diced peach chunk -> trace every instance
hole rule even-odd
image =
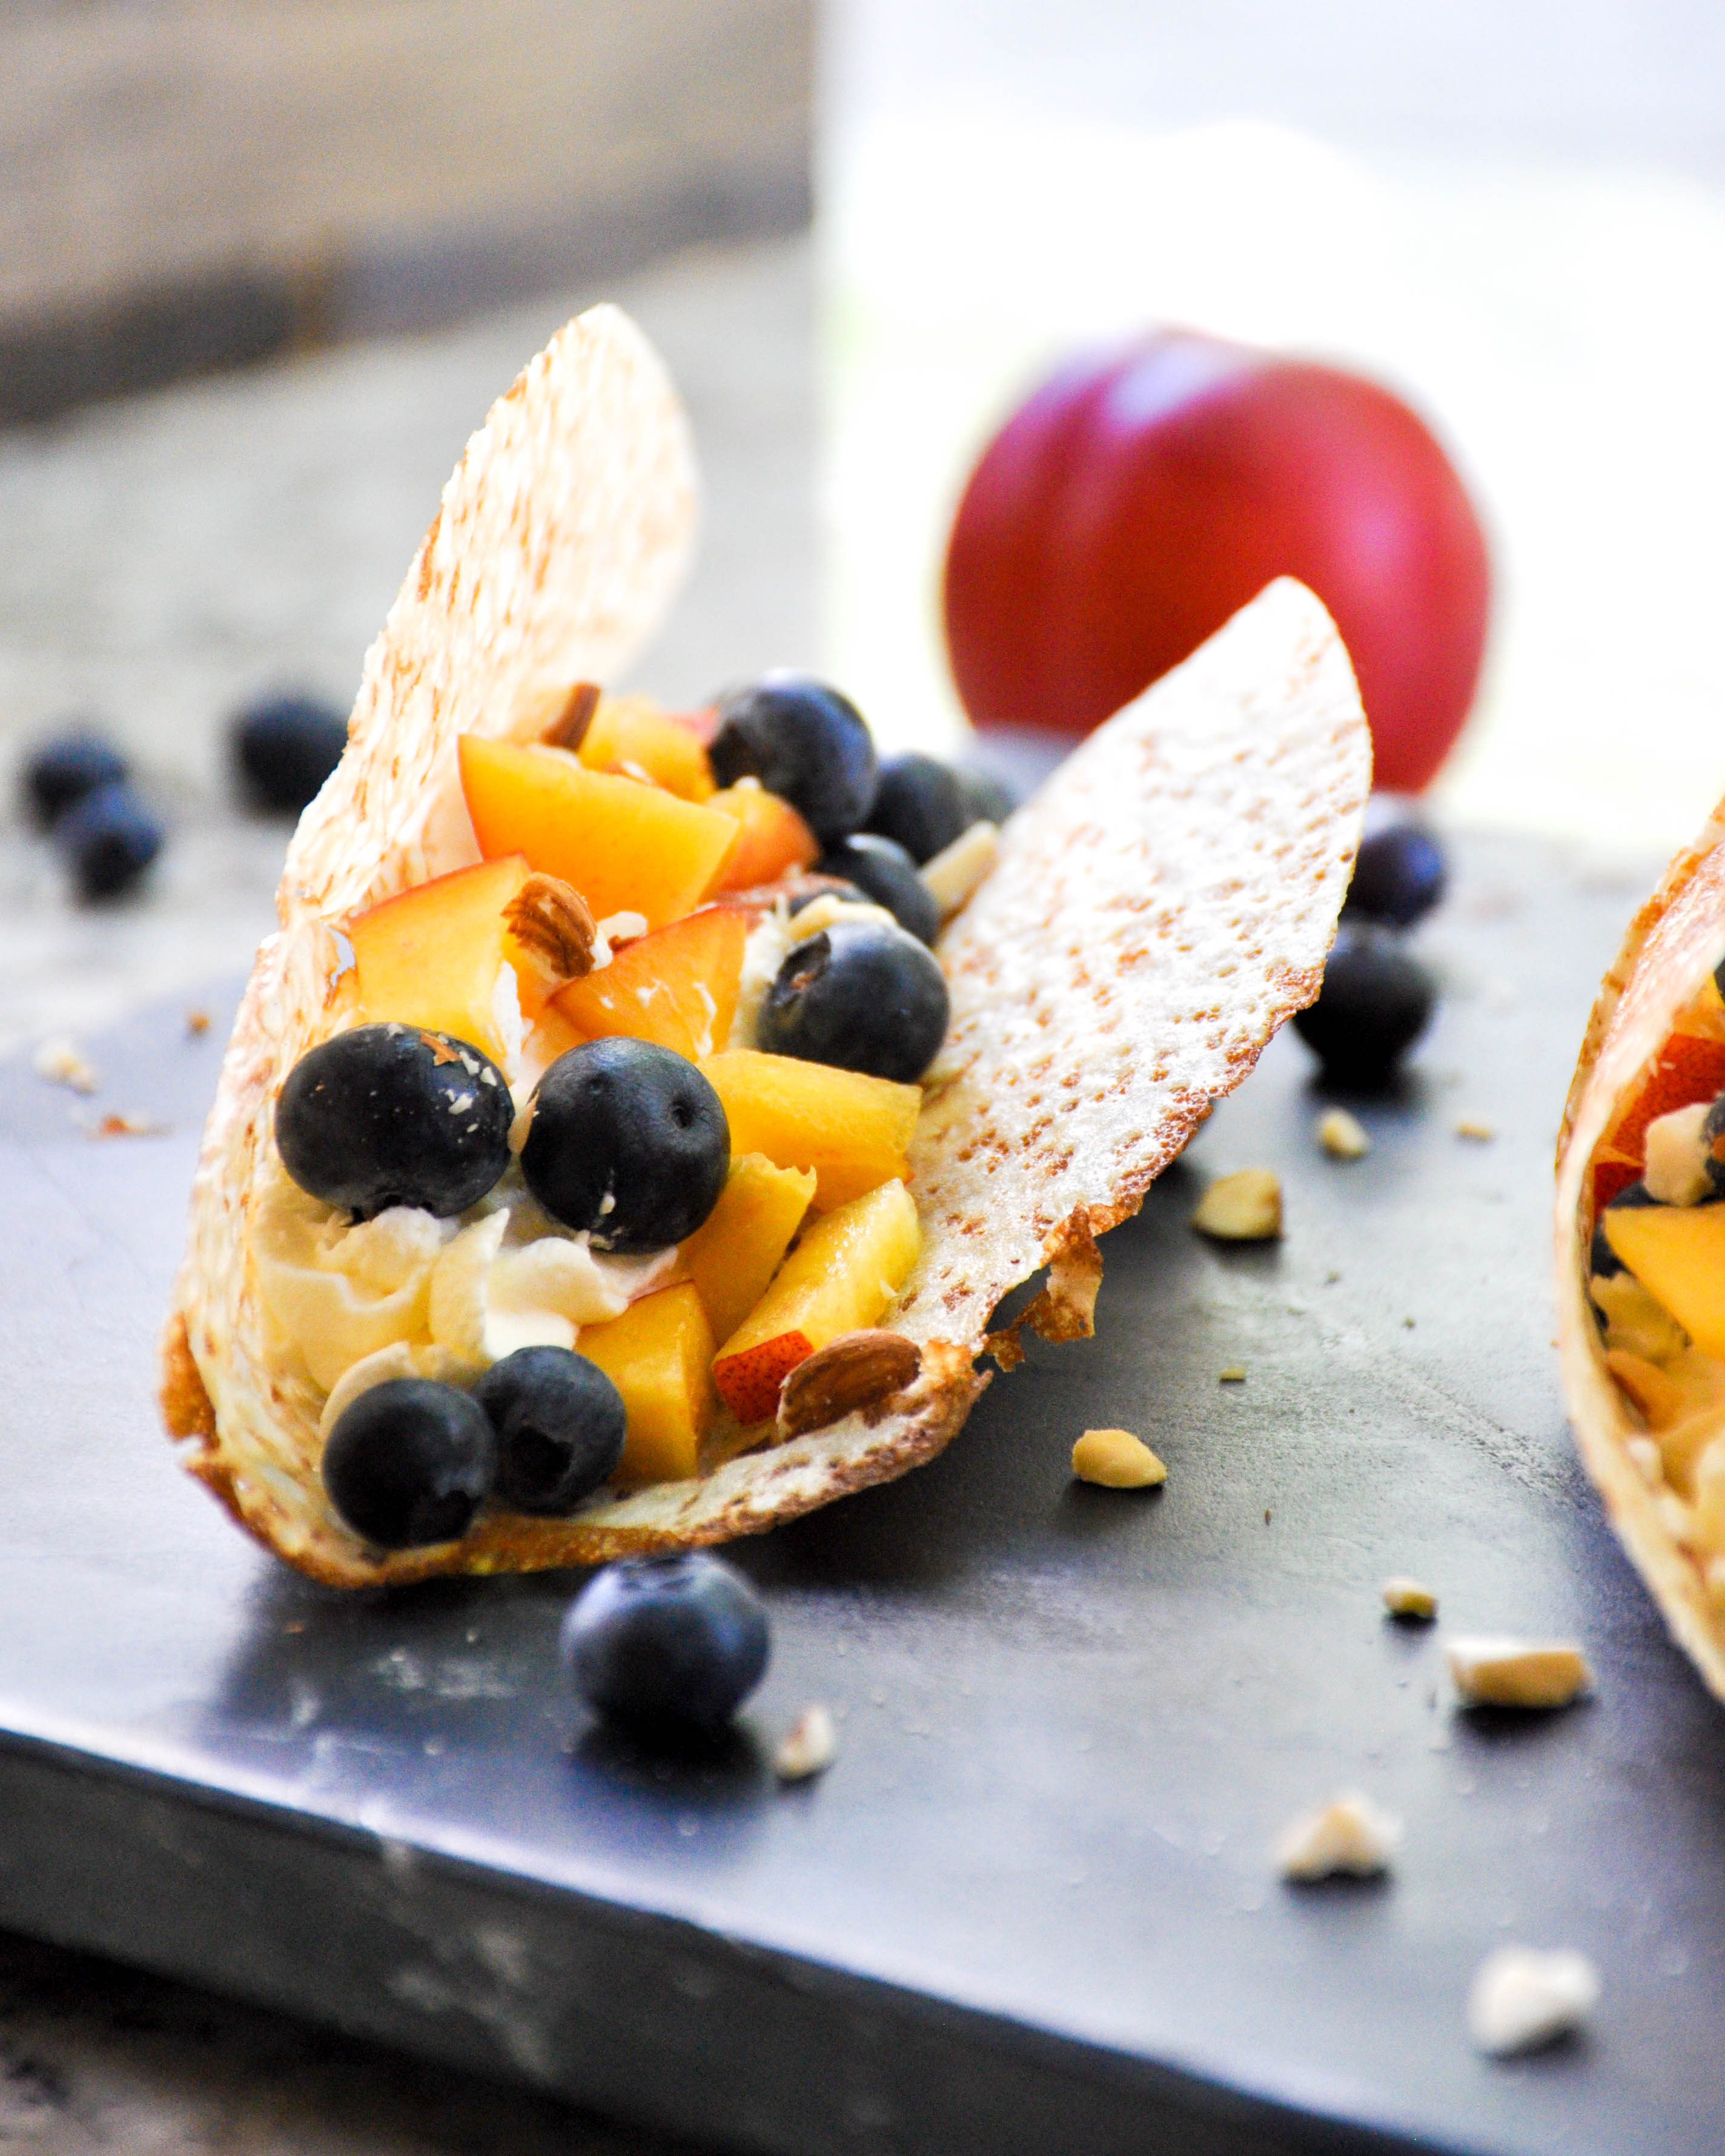
[[[739,911],[717,906],[701,909],[647,935],[619,952],[608,964],[563,988],[552,1001],[583,1038],[592,1039],[619,1034],[660,1043],[694,1060],[711,1054],[728,1039],[737,997],[748,925]]]
[[[819,1219],[783,1265],[763,1297],[725,1344],[713,1367],[714,1381],[726,1405],[745,1424],[763,1420],[775,1413],[780,1389],[789,1371],[839,1335],[876,1324],[904,1286],[920,1250],[921,1232],[915,1206],[903,1183],[894,1180]]]
[[[480,850],[488,860],[517,851],[535,868],[559,877],[581,893],[598,921],[625,911],[639,913],[656,927],[689,911],[706,896],[737,840],[736,819],[634,779],[589,770],[573,754],[539,745],[520,746],[469,735],[460,737],[459,749],[465,797]]]
[[[1662,1206],[1612,1208],[1601,1215],[1607,1241],[1620,1260],[1707,1355],[1725,1360],[1725,1206],[1711,1204],[1690,1207]]]
[[[705,1060],[701,1066],[725,1105],[734,1153],[762,1152],[779,1166],[815,1170],[818,1180],[814,1204],[827,1211],[893,1179],[908,1179],[906,1152],[922,1101],[919,1087],[818,1064],[749,1050],[729,1050]]]
[[[727,1339],[764,1294],[814,1194],[814,1173],[777,1167],[762,1154],[752,1153],[732,1158],[726,1184],[708,1220],[682,1245],[682,1262],[701,1296],[717,1339]]]
[[[579,758],[588,767],[602,772],[637,772],[682,798],[699,803],[710,798],[716,790],[704,745],[692,728],[662,711],[652,700],[643,696],[603,697],[579,747]]]
[[[580,1329],[577,1348],[610,1376],[623,1395],[627,1412],[626,1444],[614,1480],[624,1486],[691,1478],[698,1472],[700,1448],[716,1409],[712,1378],[713,1334],[698,1292],[691,1282],[681,1282],[636,1301],[618,1318]]]
[[[355,952],[358,1001],[368,1021],[397,1020],[463,1038],[495,1058],[504,1052],[495,1008],[501,967],[513,959],[515,946],[502,913],[531,874],[526,857],[516,852],[447,874],[388,899],[349,921],[347,930]]]
[[[775,881],[792,870],[809,867],[820,856],[820,843],[791,803],[753,783],[742,783],[711,796],[706,806],[733,818],[741,827],[741,836],[715,887],[715,891],[741,891]]]

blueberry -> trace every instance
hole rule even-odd
[[[1606,1237],[1602,1219],[1595,1224],[1589,1251],[1589,1273],[1594,1278],[1615,1277],[1625,1270]],[[1656,1204],[1643,1183],[1639,1181],[1624,1188],[1608,1202],[1605,1210],[1651,1206]]]
[[[22,776],[23,788],[32,818],[40,827],[51,827],[65,811],[101,787],[125,783],[131,777],[127,762],[110,741],[93,729],[80,728],[44,742],[26,760]]]
[[[549,1514],[565,1512],[600,1486],[618,1466],[626,1435],[626,1410],[622,1395],[611,1378],[588,1358],[561,1348],[538,1344],[517,1350],[491,1366],[479,1379],[472,1395],[490,1419],[499,1446],[495,1489],[501,1501],[521,1512]]]
[[[324,1450],[321,1471],[325,1488],[337,1513],[356,1534],[384,1548],[405,1548],[455,1540],[464,1535],[490,1489],[496,1466],[496,1441],[490,1422],[475,1399],[454,1387],[421,1378],[389,1379],[362,1393],[338,1417]]]
[[[230,721],[231,749],[243,792],[254,807],[266,813],[299,813],[312,800],[341,757],[347,742],[347,716],[340,711],[306,695],[290,694],[265,697],[240,709]]]
[[[516,1111],[503,1074],[482,1050],[446,1034],[391,1023],[368,1024],[338,1034],[301,1056],[284,1085],[275,1111],[275,1138],[285,1168],[296,1183],[322,1200],[365,1219],[393,1205],[408,1205],[450,1218],[473,1204],[495,1184],[509,1163],[508,1133]]]
[[[817,873],[839,878],[860,888],[874,902],[886,907],[905,930],[924,942],[932,944],[939,928],[939,908],[906,850],[891,839],[870,833],[858,833],[833,847],[817,865]]]
[[[941,1045],[949,1016],[948,991],[938,963],[924,945],[901,930],[878,921],[839,921],[796,946],[786,957],[763,1001],[757,1028],[762,1050],[908,1083],[919,1079]]]
[[[769,1629],[765,1609],[751,1584],[728,1563],[704,1552],[614,1563],[593,1576],[572,1603],[561,1628],[562,1657],[581,1697],[600,1714],[635,1725],[685,1727],[716,1733],[759,1681],[769,1657]]]
[[[880,765],[875,798],[865,828],[898,843],[919,867],[955,840],[975,819],[968,811],[958,775],[949,767],[924,752],[911,751],[887,758]]]
[[[777,670],[720,701],[716,732],[708,750],[711,768],[722,788],[752,774],[767,790],[792,803],[821,842],[829,845],[860,826],[874,798],[876,778],[875,751],[866,723],[849,701],[834,689],[807,676]]]
[[[1411,926],[1438,903],[1446,886],[1448,870],[1444,852],[1432,833],[1415,823],[1400,823],[1378,831],[1361,844],[1346,902],[1348,912],[1403,927]]]
[[[792,918],[819,899],[831,897],[848,903],[862,904],[877,904],[868,893],[855,884],[839,878],[819,887],[805,890],[793,896],[788,901],[788,914]]]
[[[54,844],[67,861],[81,897],[87,901],[117,897],[133,888],[161,851],[165,838],[161,823],[126,784],[113,782],[86,794],[63,814],[54,826]]]
[[[648,1251],[680,1242],[701,1224],[711,1210],[725,1183],[729,1163],[729,1129],[720,1096],[691,1062],[669,1048],[623,1035],[585,1043],[558,1057],[541,1079],[521,1165],[530,1189],[549,1214],[573,1229],[591,1231],[595,1245],[623,1253]]]
[[[1703,1122],[1702,1137],[1706,1169],[1715,1194],[1725,1198],[1725,1091],[1722,1091],[1714,1100]]]
[[[1015,795],[1004,783],[991,773],[973,767],[959,766],[957,775],[965,808],[967,825],[982,819],[1002,824],[1018,806]]]
[[[1343,1083],[1369,1085],[1382,1082],[1428,1024],[1435,1004],[1437,988],[1430,973],[1394,937],[1368,922],[1343,922],[1329,957],[1319,998],[1311,1007],[1295,1014],[1295,1027],[1323,1063],[1327,1075]]]

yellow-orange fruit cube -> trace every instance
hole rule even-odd
[[[762,1154],[732,1157],[726,1184],[709,1219],[682,1245],[682,1263],[701,1296],[717,1340],[728,1339],[765,1293],[814,1197],[816,1178],[812,1172],[777,1167]]]
[[[713,1332],[694,1283],[681,1282],[636,1301],[618,1318],[580,1329],[577,1349],[608,1374],[623,1395],[627,1414],[626,1445],[614,1480],[622,1486],[687,1479],[698,1473],[700,1449],[717,1407],[711,1371],[714,1347]]]
[[[1707,1355],[1725,1360],[1725,1207],[1710,1205],[1610,1208],[1600,1215],[1607,1240],[1617,1258]]]
[[[840,1334],[876,1325],[904,1286],[921,1248],[921,1231],[914,1203],[901,1182],[889,1182],[818,1219],[783,1265],[763,1297],[725,1344],[713,1367],[714,1381],[726,1405],[745,1424],[762,1420],[774,1414],[783,1379],[799,1363]]]
[[[729,1035],[738,993],[748,925],[741,911],[715,906],[690,914],[624,947],[607,965],[559,990],[553,1004],[585,1039],[624,1035],[658,1043],[696,1061],[721,1047]]]
[[[578,752],[583,763],[595,771],[637,773],[685,800],[704,802],[716,792],[716,786],[704,745],[692,727],[667,716],[651,699],[644,696],[602,697]]]
[[[621,912],[636,912],[656,927],[689,911],[706,896],[737,840],[736,819],[634,779],[590,770],[572,754],[538,745],[519,746],[468,735],[458,742],[464,793],[480,851],[489,860],[512,852],[523,853],[533,868],[563,879],[582,895],[598,921]]]
[[[819,859],[821,849],[814,834],[792,804],[754,783],[742,783],[711,796],[706,806],[732,817],[741,827],[741,836],[714,888],[716,891],[747,890],[777,880],[792,870],[809,867]]]
[[[779,1166],[814,1170],[818,1179],[814,1204],[827,1211],[890,1181],[908,1179],[907,1150],[922,1101],[919,1087],[826,1065],[752,1050],[729,1050],[705,1060],[700,1066],[719,1094],[729,1121],[732,1153],[760,1152]]]
[[[357,998],[367,1021],[395,1020],[454,1035],[498,1058],[504,1053],[495,1009],[500,970],[516,948],[502,913],[531,873],[525,855],[516,852],[433,879],[355,916],[346,927],[356,957]]]

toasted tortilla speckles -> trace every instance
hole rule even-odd
[[[891,1323],[921,1345],[918,1376],[887,1405],[725,1461],[701,1479],[595,1498],[567,1520],[487,1513],[461,1543],[384,1555],[361,1545],[328,1511],[317,1474],[319,1395],[279,1362],[248,1260],[249,1227],[269,1160],[270,1106],[289,1070],[339,1014],[326,919],[473,857],[444,784],[459,732],[526,734],[556,715],[553,690],[614,670],[669,591],[690,520],[692,488],[682,418],[656,362],[623,317],[600,309],[560,333],[475,436],[367,666],[344,761],[300,824],[283,882],[281,932],[264,945],[234,1028],[193,1191],[192,1239],[164,1348],[162,1407],[189,1466],[259,1538],[310,1574],[344,1585],[584,1563],[752,1533],[919,1465],[950,1441],[989,1379],[978,1367],[996,1304],[1045,1263],[1049,1285],[1021,1320],[1055,1339],[1087,1335],[1102,1270],[1095,1237],[1137,1210],[1145,1188],[1289,1014],[1314,997],[1350,870],[1369,778],[1369,742],[1348,661],[1323,608],[1297,584],[1276,583],[1191,660],[1091,737],[1005,829],[1000,865],[942,938],[953,1022],[911,1156],[925,1248]],[[1003,1363],[1016,1353],[1018,1326],[993,1342]]]

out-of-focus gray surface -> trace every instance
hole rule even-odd
[[[112,728],[170,824],[170,843],[146,896],[121,907],[75,909],[50,850],[22,825],[9,793],[0,834],[0,1045],[106,1022],[143,998],[184,991],[244,965],[273,921],[270,901],[287,828],[238,814],[223,757],[223,720],[237,697],[270,685],[306,685],[344,706],[466,438],[532,352],[571,311],[600,297],[616,299],[639,320],[665,355],[690,405],[706,488],[704,531],[692,578],[637,680],[673,701],[692,701],[765,665],[814,661],[816,611],[810,264],[806,239],[696,253],[600,290],[536,302],[451,331],[350,349],[95,409],[49,428],[0,435],[0,750],[8,778],[29,743],[70,713],[85,712]]]

